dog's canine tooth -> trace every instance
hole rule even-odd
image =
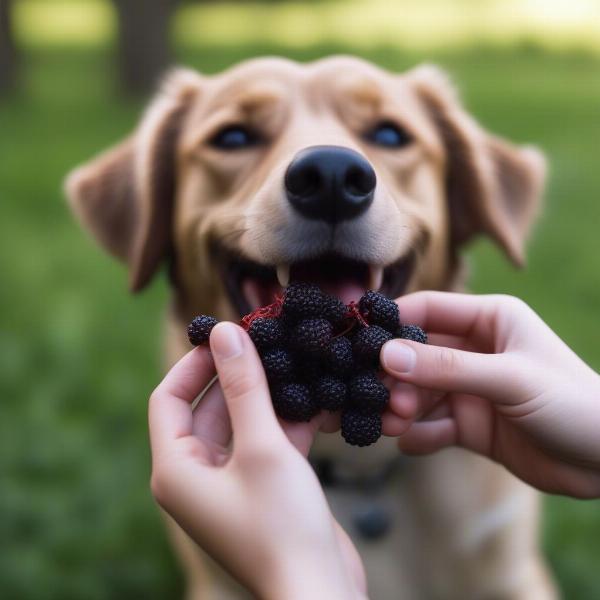
[[[288,286],[290,278],[290,268],[288,264],[277,265],[276,270],[277,278],[280,285],[284,288]]]
[[[370,265],[369,270],[369,282],[368,289],[372,290],[377,291],[381,288],[383,281],[383,269],[384,268]]]

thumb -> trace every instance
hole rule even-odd
[[[384,345],[381,354],[382,365],[386,372],[396,379],[414,384],[420,387],[447,392],[458,392],[486,397],[491,400],[501,401],[511,397],[523,395],[522,370],[515,358],[508,354],[485,354],[465,351],[447,347],[428,345],[397,339],[388,342]]]
[[[227,322],[221,322],[213,328],[210,338],[210,345],[226,404],[230,415],[236,448],[258,444],[268,440],[274,440],[283,435],[274,412],[265,375],[258,354],[246,332],[238,326]]]

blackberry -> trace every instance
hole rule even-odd
[[[204,344],[208,342],[212,328],[219,322],[213,317],[205,315],[200,315],[195,317],[189,325],[187,331],[190,343],[195,346]]]
[[[369,289],[362,297],[359,302],[359,309],[363,317],[371,324],[378,325],[393,333],[398,327],[400,322],[399,317],[399,311],[398,307],[394,301],[375,291]]]
[[[321,355],[328,347],[332,337],[333,328],[330,322],[322,318],[316,318],[314,319],[306,319],[298,323],[291,333],[290,342],[296,351],[313,355]]]
[[[282,309],[283,315],[292,322],[304,319],[319,317],[323,315],[324,307],[324,295],[320,288],[314,285],[302,282],[298,282],[290,284],[286,289]]]
[[[352,369],[354,362],[353,360],[352,345],[349,339],[343,335],[332,339],[332,340],[327,350],[326,357],[327,366],[332,374],[343,377],[347,375]]]
[[[282,386],[274,391],[272,396],[273,404],[276,414],[287,421],[308,421],[317,414],[318,409],[311,396],[309,388],[303,384],[291,383]]]
[[[386,408],[389,398],[389,391],[379,379],[374,371],[358,374],[350,380],[348,385],[349,395],[349,402],[355,410],[365,413],[381,413]]]
[[[317,380],[312,389],[315,401],[318,407],[330,411],[340,410],[346,402],[347,390],[346,384],[340,379],[330,376],[324,376]]]
[[[382,425],[381,415],[377,414],[364,414],[351,409],[343,412],[341,419],[341,434],[348,444],[361,447],[370,445],[376,442],[381,435]]]
[[[309,386],[325,374],[325,366],[322,359],[316,357],[303,355],[305,356],[295,356],[296,362],[297,372],[301,381],[306,382]]]
[[[402,325],[397,331],[396,337],[421,343],[426,344],[428,343],[428,339],[426,334],[423,329],[418,326],[414,325]]]
[[[248,334],[259,351],[263,351],[270,348],[281,345],[284,341],[285,334],[285,330],[280,320],[275,318],[259,317],[252,322],[248,330]]]
[[[324,295],[324,307],[322,316],[331,322],[334,327],[339,326],[342,324],[346,317],[347,309],[346,305],[337,297],[329,295]]]
[[[375,325],[361,328],[353,337],[352,346],[355,359],[365,366],[373,367],[375,368],[379,366],[379,356],[382,346],[388,341],[393,339],[393,335],[382,327]]]
[[[294,361],[292,355],[286,350],[279,348],[274,348],[264,352],[261,359],[264,370],[270,385],[279,385],[290,381],[294,374]]]

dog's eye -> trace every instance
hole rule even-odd
[[[412,138],[410,134],[396,124],[386,121],[378,124],[372,129],[365,134],[365,139],[369,142],[376,145],[392,148],[399,148],[407,145],[412,142]]]
[[[219,149],[228,151],[241,149],[256,145],[261,141],[260,136],[246,127],[241,125],[232,125],[224,128],[217,132],[210,140],[210,144],[214,147]]]

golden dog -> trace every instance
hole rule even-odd
[[[488,133],[466,113],[442,71],[426,66],[398,75],[352,57],[332,57],[304,65],[277,58],[251,60],[210,78],[182,68],[171,73],[134,132],[127,140],[70,174],[66,190],[77,217],[105,248],[128,265],[131,291],[144,289],[161,265],[167,263],[173,294],[168,319],[167,357],[170,364],[187,351],[186,325],[194,314],[207,313],[231,320],[270,300],[289,280],[314,280],[348,301],[375,287],[391,297],[421,289],[457,289],[461,284],[459,248],[477,234],[489,235],[516,265],[523,263],[524,241],[538,212],[544,176],[544,158],[533,148],[518,148]],[[391,533],[378,541],[356,539],[366,563],[372,598],[548,599],[557,596],[538,551],[538,500],[535,493],[496,465],[457,449],[424,458],[406,460],[400,475],[389,478],[384,486],[333,486],[328,496],[341,523],[352,531],[352,515],[366,502],[383,503],[394,515]],[[360,482],[398,455],[392,440],[382,440],[374,447],[357,451],[342,444],[337,436],[320,436],[313,454],[328,459],[329,467]],[[222,574],[209,583],[199,551],[173,526],[176,544],[188,577],[189,599],[236,597],[240,594]]]

